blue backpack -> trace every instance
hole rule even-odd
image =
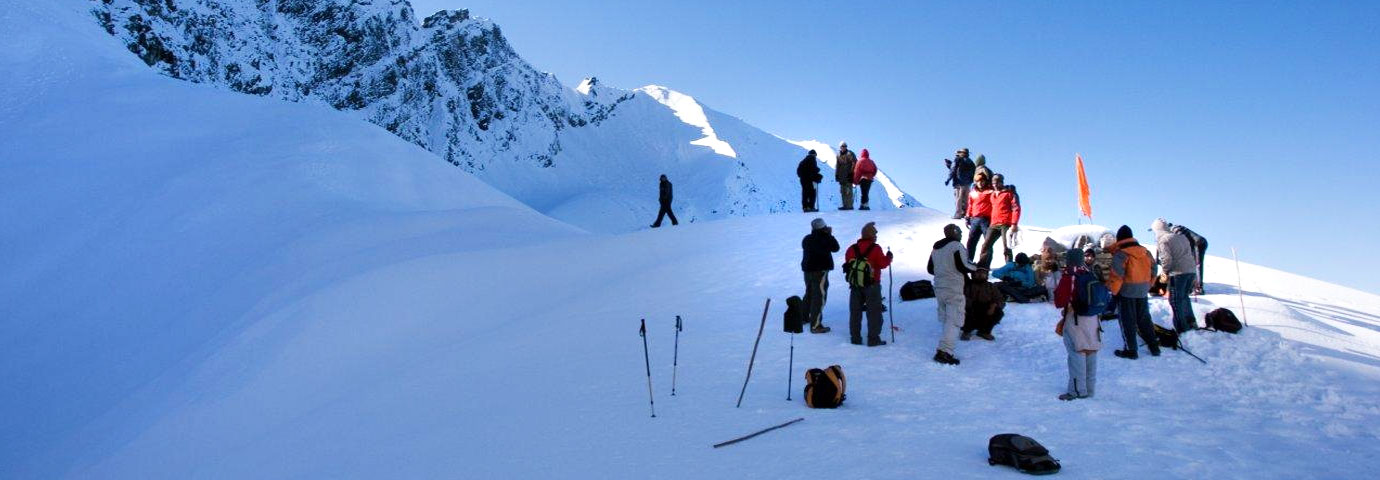
[[[1107,307],[1111,300],[1111,293],[1104,283],[1088,270],[1082,270],[1075,273],[1074,282],[1075,289],[1073,303],[1076,314],[1083,316],[1098,315],[1106,311]]]

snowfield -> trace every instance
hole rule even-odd
[[[612,214],[607,202],[578,198],[536,209],[365,121],[324,107],[246,96],[157,76],[91,24],[80,5],[41,2],[0,10],[0,132],[0,345],[0,478],[988,478],[1018,474],[986,463],[986,439],[1005,431],[1030,435],[1049,447],[1069,478],[1370,478],[1380,442],[1380,297],[1246,263],[1239,283],[1231,259],[1209,257],[1206,293],[1194,302],[1199,317],[1217,306],[1240,311],[1240,285],[1250,326],[1240,334],[1190,332],[1184,342],[1206,365],[1176,350],[1130,362],[1111,355],[1121,342],[1117,322],[1106,322],[1095,399],[1056,401],[1066,382],[1065,352],[1051,304],[1010,305],[993,341],[960,342],[957,368],[931,362],[939,334],[933,300],[894,303],[896,343],[874,349],[847,344],[847,288],[836,272],[823,318],[834,332],[794,337],[794,369],[788,372],[790,337],[779,330],[785,297],[803,292],[799,244],[816,214],[786,213],[729,218],[626,233],[594,233],[538,213],[547,209],[592,225]],[[895,286],[922,278],[931,247],[949,218],[928,208],[821,213],[845,248],[871,220],[896,256]],[[838,410],[809,410],[800,398],[804,368],[842,364],[848,376],[848,400]],[[743,406],[734,408],[766,299],[772,304]],[[650,418],[639,320],[646,319],[657,418]],[[751,156],[734,126],[706,110],[716,138]],[[710,445],[799,417],[806,421],[720,450]],[[682,317],[675,396],[670,395],[675,316]],[[1049,231],[1029,227],[1020,250],[1034,252]],[[1155,322],[1168,326],[1168,305],[1159,298],[1150,303]],[[1150,219],[1126,219],[1139,233]],[[689,127],[688,143],[706,135]]]

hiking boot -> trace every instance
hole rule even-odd
[[[1118,357],[1134,360],[1138,358],[1138,355],[1136,351],[1128,350],[1115,350],[1114,355]]]
[[[960,340],[964,341],[968,341],[971,339],[972,333],[973,332],[965,331],[961,333]]]
[[[1161,350],[1157,349],[1153,350],[1151,350],[1151,356],[1157,357],[1161,355]]]
[[[823,325],[819,325],[821,326],[812,327],[810,331],[814,334],[821,334],[830,332],[831,328]]]
[[[856,337],[850,339],[850,343],[854,345],[862,345],[863,343],[861,339],[862,338],[856,338]]]
[[[1085,397],[1080,397],[1069,393],[1060,394],[1057,398],[1063,401],[1070,401]]]
[[[933,359],[937,362],[942,364],[951,365],[959,365],[959,360],[948,353],[938,349]]]
[[[869,206],[865,205],[864,205],[860,207],[859,206],[859,210],[868,211],[870,210]]]
[[[880,339],[869,339],[867,343],[867,347],[883,346],[888,343]]]
[[[995,337],[990,333],[978,333],[977,336],[988,341],[995,341]]]

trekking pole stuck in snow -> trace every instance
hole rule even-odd
[[[1235,263],[1237,276],[1237,285],[1238,295],[1241,307],[1241,317],[1243,326],[1248,326],[1248,324],[1244,302],[1244,297],[1242,291],[1243,280],[1242,280],[1239,260],[1237,256],[1237,252],[1235,247],[1231,247],[1233,258]]]
[[[765,321],[770,305],[770,298],[767,298],[761,320],[761,324],[754,345],[750,359],[743,387],[740,392],[740,395],[735,408],[740,408],[752,371],[753,365],[755,361],[755,357],[765,325]]]
[[[676,316],[675,331],[675,346],[673,352],[673,375],[671,396],[676,396],[676,375],[678,363],[678,340],[679,334],[682,330],[682,318],[678,315]]]
[[[649,403],[651,407],[651,417],[655,418],[654,400],[650,370],[649,356],[646,336],[645,319],[642,319],[639,334],[642,337],[644,345],[644,361],[646,366],[648,390],[649,390]]]
[[[894,311],[892,302],[894,282],[894,265],[887,268],[889,280],[888,291],[887,301],[888,299],[888,313],[891,335],[891,342],[895,344],[895,336],[896,328],[894,325]],[[888,248],[887,252],[888,258],[892,258],[890,249]]]
[[[793,341],[795,334],[790,332],[790,353],[788,365],[788,393],[787,400],[791,402],[791,392],[793,388]]]
[[[713,445],[713,448],[718,448],[734,444],[774,430],[782,428],[804,420],[804,418],[802,417],[781,424],[758,431],[751,434]]]

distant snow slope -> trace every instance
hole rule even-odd
[[[5,42],[0,62],[0,225],[0,385],[0,478],[49,475],[89,440],[77,433],[104,412],[125,402],[141,402],[140,389],[182,379],[182,374],[220,350],[224,342],[301,295],[376,266],[434,254],[578,234],[578,230],[549,219],[425,151],[367,123],[329,109],[231,93],[157,76],[94,30],[82,8],[69,2],[39,2],[3,8],[0,26]]]
[[[243,0],[91,0],[92,28],[101,28],[151,67],[172,77],[255,95],[328,105],[367,120],[442,157],[539,211],[593,231],[618,232],[645,228],[657,211],[657,178],[665,173],[676,186],[676,211],[683,220],[692,221],[799,210],[799,187],[794,168],[806,151],[731,116],[712,110],[689,95],[656,85],[630,90],[607,87],[591,77],[573,91],[521,59],[495,24],[463,10],[440,12],[419,21],[407,1],[285,0],[270,2]],[[920,205],[883,176],[874,209]]]

